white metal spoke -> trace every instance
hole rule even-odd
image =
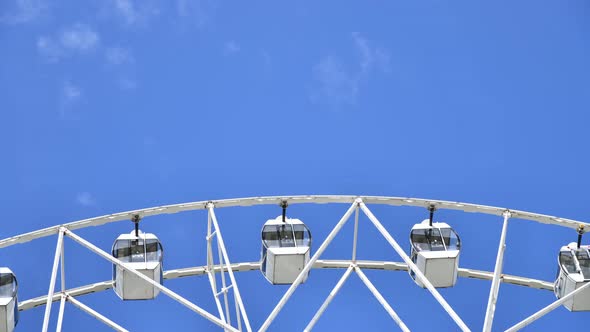
[[[499,246],[495,266],[494,275],[492,280],[485,318],[484,323],[483,332],[490,332],[492,328],[493,320],[497,301],[500,284],[500,277],[502,272],[503,266],[503,260],[506,244],[506,235],[507,231],[508,221],[510,217],[510,212],[506,211],[504,214],[504,219],[501,233]]]
[[[395,321],[402,331],[406,332],[410,331],[403,321],[401,319],[389,304],[362,271],[361,269],[355,266],[355,271],[360,278],[365,284],[376,298],[389,314],[392,318]]]
[[[225,261],[226,267],[229,273],[230,279],[232,283],[235,298],[238,302],[247,332],[251,332],[251,328],[248,317],[243,304],[237,283],[235,279],[229,258],[221,233],[215,213],[213,204],[208,204],[207,206],[210,213],[212,222],[214,226],[217,239],[218,246],[219,246],[223,255],[219,258],[223,257],[222,263],[224,259]],[[221,272],[223,277],[223,267]],[[229,315],[229,308],[227,311]]]
[[[225,313],[226,321],[227,323],[231,325],[231,318],[229,309],[228,292],[228,287],[225,278],[225,273],[223,269],[222,269],[220,273],[221,278],[222,282],[222,287],[220,293],[222,293],[224,298]],[[219,241],[217,241],[218,253],[219,260],[222,267],[225,265],[224,262],[223,256],[221,251],[221,247],[219,243]]]
[[[287,291],[273,310],[259,330],[259,332],[265,332],[276,317],[282,308],[310,270],[315,262],[325,250],[347,221],[354,210],[361,200],[357,199],[349,208],[324,241],[320,247],[303,269]]]
[[[329,305],[333,299],[350,275],[354,268],[355,267],[351,264],[337,283],[316,313],[312,319],[303,331],[307,332],[311,331],[317,322]]]
[[[208,212],[208,219],[207,234],[206,238],[207,242],[207,273],[209,281],[211,286],[212,292],[218,311],[221,320],[226,322],[225,317],[217,292],[216,280],[214,268],[214,263],[213,259],[212,246],[211,242],[214,235],[211,232],[211,225],[212,227],[211,216]]]
[[[356,261],[357,246],[358,232],[359,213],[359,209],[358,204],[355,209],[355,222],[354,226],[353,243],[352,256],[352,260],[353,262]]]
[[[108,326],[117,331],[122,332],[129,332],[125,329],[111,320],[89,307],[85,305],[71,296],[65,295],[66,299],[74,305],[83,311],[87,313]]]
[[[48,328],[51,311],[52,300],[54,293],[55,285],[57,274],[57,269],[59,265],[63,240],[63,236],[64,234],[63,229],[59,228],[58,237],[54,259],[47,299],[43,324],[42,331],[47,332]]]
[[[588,282],[580,288],[578,288],[565,296],[555,301],[549,305],[542,309],[510,328],[505,331],[508,332],[512,332],[517,331],[537,320],[558,307],[563,304],[571,298],[577,294],[582,292],[584,290],[590,288],[590,282]]]
[[[62,293],[60,303],[60,307],[58,317],[56,332],[60,332],[62,327],[63,319],[64,312],[65,308],[66,297],[62,291]]]
[[[75,241],[112,263],[120,267],[149,284],[159,289],[163,293],[212,322],[221,327],[235,332],[237,330],[223,321],[191,302],[171,290],[156,282],[134,269],[130,268],[123,262],[113,257],[96,246],[70,231],[66,229],[65,234],[72,238]]]
[[[360,202],[360,206],[363,211],[398,254],[415,274],[418,279],[424,285],[447,312],[459,327],[463,331],[470,331],[470,330],[452,308],[444,299],[424,275],[411,260],[404,251],[367,207],[364,203]]]

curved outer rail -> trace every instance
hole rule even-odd
[[[427,208],[432,205],[439,209],[457,210],[466,212],[487,214],[501,216],[508,210],[511,214],[511,219],[523,219],[577,229],[580,224],[584,225],[586,230],[590,228],[590,223],[552,216],[498,207],[459,202],[414,198],[374,196],[330,195],[306,195],[304,196],[279,196],[257,197],[192,202],[146,208],[85,219],[30,232],[0,240],[0,248],[6,247],[20,243],[24,243],[39,238],[57,234],[61,226],[71,230],[131,219],[135,214],[143,217],[164,214],[172,214],[185,211],[200,210],[207,210],[207,203],[213,203],[216,208],[243,206],[268,205],[277,205],[286,199],[289,204],[314,203],[318,204],[327,203],[345,203],[352,204],[357,198],[361,198],[365,204],[375,204],[397,206],[410,206]]]
[[[503,275],[501,282],[522,286],[545,290],[553,291],[553,282],[544,281],[516,276],[508,275]],[[401,271],[407,271],[407,265],[401,262],[379,261],[356,261],[357,266],[362,269]],[[64,291],[69,295],[74,297],[107,290],[112,288],[113,282],[109,280],[79,287]],[[206,270],[207,266],[194,267],[171,270],[164,272],[164,279],[174,279],[184,277],[206,275]],[[314,269],[346,269],[351,265],[351,260],[318,260],[313,266]],[[493,276],[493,272],[460,268],[458,274],[461,277],[472,278],[484,280],[492,280]],[[47,296],[41,296],[31,299],[25,300],[19,304],[19,311],[25,311],[40,306],[45,305],[47,301]],[[232,263],[232,270],[235,272],[257,271],[261,267],[259,262]],[[62,294],[59,292],[53,295],[53,301],[60,301]],[[217,264],[214,268],[215,272],[221,272],[221,267]]]

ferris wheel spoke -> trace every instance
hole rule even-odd
[[[497,301],[500,284],[500,277],[502,272],[503,266],[503,262],[504,254],[506,246],[506,237],[508,222],[511,214],[508,210],[503,214],[504,219],[501,233],[499,246],[495,266],[494,275],[492,280],[486,312],[484,323],[483,332],[490,332],[492,328],[493,320]]]

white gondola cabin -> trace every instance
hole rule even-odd
[[[457,279],[460,249],[460,240],[457,234],[447,223],[437,222],[430,224],[430,220],[427,219],[422,222],[413,226],[410,234],[411,248],[411,258],[418,268],[435,287],[451,287],[455,285]],[[413,271],[409,270],[411,276],[419,286],[425,287],[416,277]]]
[[[579,288],[590,281],[590,245],[579,246],[574,242],[560,249],[558,260],[559,265],[557,279],[554,286],[554,291],[557,298],[561,298],[570,293],[574,290]],[[590,311],[590,289],[586,289],[580,293],[578,293],[564,303],[564,306],[571,311]]]
[[[131,233],[120,235],[113,244],[112,255],[125,263],[129,267],[134,269],[158,283],[163,284],[163,249],[161,244],[155,234],[138,232],[132,231]],[[153,299],[158,295],[159,289],[147,283],[136,276],[114,264],[113,271],[114,290],[119,297],[124,300],[136,300]]]
[[[311,243],[311,233],[304,223],[298,219],[285,218],[283,223],[282,215],[274,219],[268,220],[263,227],[262,234],[261,272],[270,283],[275,284],[289,284],[293,283],[310,259]],[[307,279],[307,274],[303,280]]]
[[[5,267],[0,267],[0,332],[9,332],[13,331],[18,322],[19,315],[17,294],[18,286],[16,277],[10,269]]]

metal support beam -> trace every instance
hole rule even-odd
[[[108,326],[117,331],[122,332],[129,332],[127,330],[106,317],[77,300],[73,297],[65,295],[66,299],[74,305],[83,311],[87,313]]]
[[[419,280],[430,292],[460,328],[463,332],[470,330],[462,320],[428,280],[418,268],[411,260],[404,251],[367,207],[364,203],[360,202],[360,207],[363,211],[398,254],[415,274]]]
[[[355,266],[355,271],[361,279],[380,303],[385,309],[400,328],[403,332],[411,332],[405,324],[393,309],[383,297],[380,293],[372,283],[366,276],[361,269]]]
[[[356,199],[354,203],[349,208],[324,241],[318,250],[313,256],[300,273],[296,279],[275,307],[262,326],[259,330],[259,332],[265,332],[283,307],[307,274],[317,260],[341,229],[350,217],[356,206],[358,206],[361,201],[360,199]]]
[[[355,218],[354,231],[353,240],[352,259],[353,264],[356,260],[357,245],[358,233],[359,210],[359,209],[358,205],[355,209]]]
[[[503,216],[504,218],[497,255],[495,266],[494,275],[492,280],[484,323],[483,332],[490,332],[492,328],[493,320],[497,301],[500,284],[500,279],[503,267],[503,259],[506,246],[506,235],[507,231],[508,221],[511,215],[509,211],[505,211]]]
[[[234,275],[224,242],[222,237],[221,232],[214,210],[214,204],[208,204],[207,208],[211,215],[211,219],[213,223],[215,230],[218,245],[221,250],[222,255],[221,257],[220,257],[221,262],[225,261],[226,267],[232,284],[235,297],[235,300],[237,300],[239,305],[241,314],[247,331],[250,332],[252,331],[248,317],[243,304],[237,283],[235,279]],[[223,278],[223,267],[221,272]],[[227,312],[229,316],[229,308]],[[227,318],[229,323],[229,317]],[[221,260],[222,256],[223,260]]]
[[[506,332],[512,332],[517,331],[521,329],[542,317],[564,303],[577,294],[582,292],[584,290],[590,288],[590,282],[586,283],[586,284],[554,302],[525,319],[517,324],[506,330]]]
[[[51,310],[52,300],[54,292],[57,273],[58,268],[60,260],[63,240],[64,228],[60,228],[58,232],[58,238],[55,253],[52,271],[50,283],[48,293],[43,324],[42,331],[47,332]]]
[[[218,318],[169,289],[147,277],[143,274],[129,267],[120,260],[113,257],[104,251],[69,230],[65,229],[65,234],[83,246],[110,262],[120,267],[149,284],[159,289],[163,293],[195,312],[212,322],[220,327],[227,329],[234,332],[238,332],[236,329],[222,321]]]
[[[231,325],[231,318],[229,309],[228,292],[228,287],[226,282],[224,269],[222,268],[220,274],[222,282],[222,286],[221,291],[216,295],[218,296],[222,294],[223,294],[224,301],[225,311],[226,322]],[[217,241],[218,256],[219,258],[220,266],[224,267],[224,261],[220,243]],[[218,234],[217,231],[216,234]]]
[[[316,313],[312,319],[308,324],[304,330],[304,332],[308,332],[312,330],[315,325],[333,299],[350,275],[354,268],[354,265],[351,264],[337,283]]]
[[[60,303],[60,307],[58,317],[56,332],[61,332],[62,325],[63,321],[63,317],[65,308],[66,297],[62,291],[62,293]]]
[[[219,298],[217,294],[217,290],[215,273],[214,268],[214,262],[212,248],[212,239],[214,235],[211,232],[212,224],[211,219],[211,215],[208,211],[207,237],[206,235],[207,245],[207,275],[209,280],[216,305],[218,310],[219,316],[222,321],[226,322],[222,307]],[[223,274],[223,268],[222,271]]]

